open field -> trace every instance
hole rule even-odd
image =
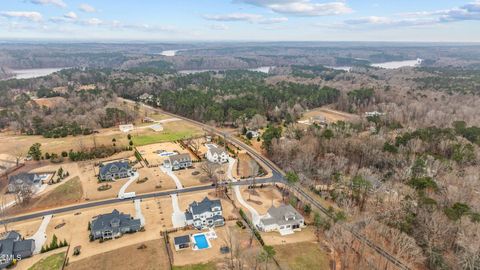
[[[83,195],[83,191],[82,186],[80,180],[78,176],[77,176],[63,183],[56,184],[54,189],[46,194],[40,197],[36,202],[31,205],[31,207],[37,209],[41,209],[52,208],[74,203],[80,202]]]
[[[163,131],[157,132],[145,129],[137,133],[136,131],[132,132],[133,137],[132,139],[135,145],[138,146],[146,145],[156,143],[172,141],[194,137],[199,136],[203,134],[202,130],[198,127],[191,124],[185,121],[176,121],[172,122],[169,122],[162,124],[164,128]]]
[[[329,264],[329,259],[328,255],[326,251],[322,250],[321,246],[317,243],[309,242],[303,242],[301,243],[289,244],[278,246],[274,246],[276,253],[275,257],[280,264],[282,269],[299,270],[311,269],[322,270],[326,270],[330,269]]]
[[[87,270],[96,269],[100,270],[121,269],[131,269],[154,270],[165,270],[169,269],[168,260],[168,256],[165,249],[164,244],[162,239],[157,239],[155,240],[145,241],[100,254],[74,262],[69,264],[65,269],[70,270]]]
[[[347,122],[357,121],[360,119],[358,115],[352,114],[323,107],[319,107],[305,112],[302,118],[298,121],[303,121],[310,120],[312,117],[323,116],[327,123],[335,123],[338,121],[349,121]]]

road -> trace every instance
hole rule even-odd
[[[279,182],[286,183],[284,176],[285,175],[283,171],[271,161],[260,154],[256,150],[230,134],[220,131],[213,127],[197,121],[161,110],[144,104],[147,107],[151,109],[175,118],[179,118],[183,120],[202,127],[207,130],[224,137],[229,141],[244,149],[255,158],[259,160],[269,168],[272,172],[272,177],[267,179],[271,182]],[[356,230],[346,225],[342,225],[342,228],[348,231],[359,241],[371,248],[399,269],[406,270],[410,270],[410,267],[385,250],[378,246]],[[295,190],[303,196],[309,203],[317,208],[327,216],[332,218],[331,213],[317,200],[304,191],[304,187],[297,184],[294,186]],[[128,102],[132,102],[134,101],[126,100]]]
[[[215,128],[188,118],[177,115],[143,104],[146,107],[163,114],[169,115],[174,118],[178,118],[191,123],[195,125],[200,126],[207,130],[224,137],[232,143],[246,150],[252,156],[267,166],[272,172],[272,176],[268,178],[256,179],[255,183],[259,184],[280,182],[285,183],[284,172],[271,161],[260,154],[253,148],[236,138]],[[84,204],[76,205],[29,214],[10,218],[0,221],[0,226],[6,222],[16,222],[30,219],[52,214],[57,214],[94,207],[102,206],[127,201],[120,199],[109,199],[111,200],[98,201]],[[359,241],[371,248],[399,269],[406,270],[410,269],[407,265],[368,239],[363,235],[351,227],[344,225],[343,228],[351,233]],[[168,196],[174,194],[194,192],[207,190],[215,188],[210,185],[208,186],[199,186],[186,188],[179,190],[173,190],[139,195],[133,199],[145,199],[157,197]],[[297,185],[293,188],[299,193],[310,203],[329,217],[332,215],[318,201],[303,190],[304,187]],[[252,184],[252,180],[243,180],[245,181],[231,183],[234,185],[248,185]],[[134,101],[123,99],[125,101],[131,103],[135,103]]]
[[[209,190],[215,187],[211,185],[205,185],[203,186],[199,186],[184,188],[180,190],[172,190],[138,195],[134,198],[128,199],[123,199],[115,198],[106,200],[90,202],[88,203],[75,205],[59,208],[47,210],[19,216],[17,216],[1,220],[0,225],[7,223],[17,222],[42,217],[48,215],[53,215],[95,207],[103,206],[111,204],[120,203],[128,201],[132,201],[138,199],[146,199],[158,197],[162,197],[169,196],[172,194],[188,193]],[[260,184],[264,183],[265,184],[273,182],[272,178],[266,178],[262,179],[256,179],[254,183]],[[253,181],[249,180],[244,180],[246,181],[232,183],[232,185],[251,185]]]

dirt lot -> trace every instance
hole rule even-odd
[[[169,269],[168,260],[168,256],[165,249],[164,244],[162,239],[157,239],[155,240],[147,241],[124,247],[111,251],[110,251],[84,259],[71,263],[65,268],[68,270],[87,270],[96,269],[100,270],[121,269],[131,269],[154,270],[165,270]],[[140,248],[143,244],[146,248]]]
[[[260,215],[263,215],[267,213],[268,209],[272,206],[273,201],[273,206],[277,207],[282,204],[282,196],[280,192],[274,187],[269,185],[263,188],[257,188],[253,190],[250,190],[245,187],[241,187],[242,195],[245,201],[257,210]],[[248,213],[248,208],[243,210]]]
[[[282,268],[282,269],[299,270],[310,269],[314,269],[323,270],[330,269],[328,253],[317,243],[309,242],[303,242],[301,243],[288,244],[280,246],[274,246],[276,253],[275,257],[279,262]],[[294,250],[296,252],[291,252]]]
[[[338,121],[349,121],[347,122],[357,121],[360,119],[358,115],[351,114],[344,112],[331,109],[323,107],[319,107],[321,108],[316,108],[311,110],[304,113],[302,118],[299,121],[308,120],[311,118],[317,116],[323,116],[325,119],[327,123],[335,123]]]
[[[250,155],[243,151],[238,154],[237,165],[237,169],[234,175],[235,176],[240,178],[244,177],[248,177],[252,176],[251,166],[250,164],[255,161],[254,159],[250,157]]]
[[[140,153],[144,159],[148,161],[149,165],[161,165],[165,159],[168,159],[168,157],[163,157],[156,153],[159,151],[173,152],[182,153],[189,153],[188,150],[181,148],[180,144],[173,142],[166,142],[164,143],[158,143],[141,146],[137,147],[137,149]],[[195,157],[191,156],[192,160]]]

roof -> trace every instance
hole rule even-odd
[[[10,231],[5,234],[4,239],[21,239],[21,235],[18,232],[14,231]]]
[[[6,233],[2,239],[0,239],[0,254],[8,255],[12,255],[20,253],[24,251],[33,251],[35,241],[33,239],[23,240],[22,239],[21,235],[17,232],[13,231],[9,231],[11,232]]]
[[[20,253],[24,251],[32,251],[32,247],[34,247],[34,244],[35,240],[31,239],[26,239],[28,240],[15,241],[14,243],[14,247],[13,251],[15,254]]]
[[[19,184],[27,184],[32,185],[39,182],[41,180],[36,173],[18,173],[20,174],[12,175],[9,178],[9,183],[12,184],[18,183]]]
[[[183,236],[175,237],[174,240],[174,244],[177,245],[185,244],[190,243],[190,237],[189,235],[185,235]]]
[[[124,170],[129,170],[130,168],[130,166],[128,162],[126,161],[115,161],[117,162],[113,162],[105,164],[100,168],[100,172],[99,173],[100,175],[104,175],[109,173],[116,172]]]
[[[104,214],[97,216],[91,223],[91,230],[94,231],[110,230],[112,227],[112,223],[118,223],[120,227],[139,225],[141,224],[140,219],[132,219],[130,215],[119,212],[118,210],[114,209],[112,213]]]
[[[282,205],[278,207],[274,207],[272,206],[268,211],[268,217],[260,219],[264,225],[278,224],[279,225],[289,224],[297,221],[303,219],[303,216],[294,208],[290,205],[289,204],[287,205]],[[286,220],[285,217],[294,217],[294,220]]]
[[[213,207],[220,207],[220,209],[222,209],[221,202],[219,199],[215,200],[211,200],[207,197],[205,197],[201,202],[197,202],[195,201],[189,205],[189,210],[191,211],[193,215],[200,214],[211,211]]]
[[[169,157],[170,162],[173,164],[174,161],[180,162],[184,162],[191,161],[191,158],[189,154],[188,153],[184,153],[182,154],[181,154],[170,156]]]
[[[209,149],[210,152],[213,156],[213,154],[222,155],[223,153],[227,154],[225,150],[223,148],[217,147],[212,147],[210,148]]]

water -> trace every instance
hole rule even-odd
[[[202,249],[208,248],[209,246],[209,245],[207,241],[206,236],[204,234],[194,235],[195,243],[196,245],[199,250]]]
[[[213,71],[214,72],[226,71],[226,69],[202,69],[198,70],[181,70],[177,72],[180,74],[193,74],[197,73]],[[274,66],[262,66],[262,67],[247,69],[246,70],[257,72],[260,72],[268,74],[270,71],[270,70],[274,68]],[[243,69],[238,69],[241,70]]]
[[[171,57],[175,56],[176,54],[179,50],[165,50],[161,52],[160,55],[164,56]]]
[[[28,69],[12,70],[13,75],[14,74],[13,78],[18,79],[27,79],[41,77],[46,76],[59,71],[66,68],[41,68],[37,69]]]
[[[370,65],[373,67],[375,67],[387,69],[395,69],[403,67],[415,67],[420,65],[422,61],[422,59],[418,58],[415,60],[395,61],[380,63],[375,63]]]

